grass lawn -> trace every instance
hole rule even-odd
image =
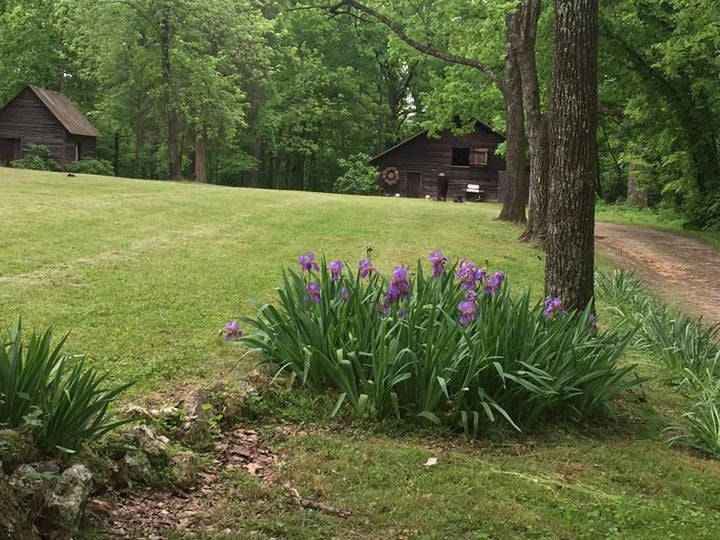
[[[697,239],[705,242],[716,247],[720,247],[720,231],[703,231],[687,229],[683,225],[683,219],[666,211],[655,211],[648,208],[642,209],[620,205],[612,205],[599,203],[597,208],[596,220],[650,228],[667,231]]]
[[[513,287],[530,287],[541,294],[543,262],[541,253],[515,241],[521,230],[495,221],[497,205],[437,203],[420,200],[369,198],[77,176],[0,169],[0,214],[3,218],[0,266],[0,317],[8,324],[21,314],[27,327],[54,326],[59,333],[71,330],[70,350],[85,353],[118,380],[138,380],[133,396],[138,399],[187,385],[240,377],[254,367],[255,359],[218,340],[217,333],[226,320],[252,312],[256,303],[271,299],[283,265],[292,265],[300,252],[311,249],[352,262],[363,257],[368,244],[381,271],[403,262],[409,264],[438,247],[454,258],[465,256],[506,272]],[[351,511],[349,519],[287,507],[278,487],[266,486],[247,474],[227,473],[233,496],[209,511],[205,521],[234,532],[227,538],[329,538],[716,538],[720,536],[720,465],[678,449],[668,449],[662,431],[675,416],[676,400],[659,381],[647,384],[645,403],[628,399],[619,404],[620,416],[588,426],[542,426],[521,436],[498,428],[476,442],[416,429],[328,419],[329,403],[296,391],[268,397],[267,410],[256,425],[280,457],[278,476],[291,481],[302,494]],[[664,376],[652,360],[633,352],[643,374]],[[422,466],[431,455],[439,459],[435,467]]]

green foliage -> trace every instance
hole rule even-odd
[[[90,174],[108,176],[114,176],[113,166],[108,160],[86,158],[79,161],[73,162],[66,167],[67,171],[77,173]]]
[[[108,408],[130,384],[108,389],[104,387],[106,376],[101,376],[94,370],[85,366],[83,360],[72,359],[61,351],[66,339],[62,339],[56,344],[52,345],[52,331],[48,330],[41,335],[33,333],[28,340],[23,338],[21,323],[17,323],[0,348],[0,423],[13,428],[29,428],[38,446],[45,452],[52,453],[59,451],[71,452],[76,450],[84,443],[95,439],[125,422],[112,422],[107,420]]]
[[[383,311],[383,279],[375,273],[366,281],[350,272],[336,283],[323,263],[320,273],[302,276],[290,270],[284,272],[283,287],[278,290],[279,305],[263,305],[257,319],[248,320],[255,331],[242,341],[263,353],[266,362],[277,362],[282,370],[293,372],[303,384],[317,392],[338,391],[336,412],[346,401],[357,415],[416,417],[462,429],[470,436],[476,436],[482,423],[502,418],[518,429],[553,413],[579,418],[599,412],[621,393],[640,384],[630,365],[620,367],[618,361],[630,338],[597,334],[588,320],[591,311],[545,318],[542,303],[533,303],[528,292],[513,297],[506,287],[493,295],[480,295],[477,300],[477,320],[464,327],[459,320],[458,306],[466,292],[460,289],[451,268],[436,279],[426,275],[419,263],[408,300]],[[308,299],[308,280],[317,280],[321,290],[318,304]],[[347,300],[341,299],[341,287],[349,291]]]
[[[49,149],[43,145],[29,144],[25,157],[12,161],[12,166],[17,168],[46,171],[58,171],[60,168]]]
[[[720,325],[707,326],[682,314],[672,314],[656,300],[649,296],[637,278],[627,271],[617,270],[610,274],[598,273],[596,277],[597,292],[609,305],[611,315],[621,326],[637,328],[636,345],[653,352],[666,366],[671,374],[673,387],[681,393],[684,399],[684,410],[678,424],[672,428],[671,443],[681,442],[699,451],[720,459]]]
[[[684,378],[687,370],[695,374],[705,373],[709,366],[714,366],[714,360],[719,350],[720,325],[703,325],[701,321],[680,313],[672,313],[664,306],[648,294],[638,279],[630,272],[623,270],[616,270],[609,274],[601,272],[596,274],[596,285],[598,293],[608,304],[611,315],[617,323],[628,331],[636,330],[635,345],[652,351],[661,359],[676,378]]]
[[[372,195],[379,194],[378,177],[378,172],[376,168],[368,164],[370,156],[361,152],[346,159],[342,158],[338,160],[339,164],[345,171],[343,175],[338,178],[334,185],[334,191],[338,193],[364,195]]]

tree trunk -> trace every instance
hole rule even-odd
[[[195,171],[195,181],[201,183],[207,183],[207,159],[205,139],[201,133],[196,134],[194,159]]]
[[[598,0],[555,0],[555,46],[553,70],[552,107],[550,134],[551,170],[549,196],[552,206],[548,222],[547,249],[545,283],[547,295],[560,297],[568,309],[583,309],[593,298],[594,258],[594,212],[595,202],[594,189],[597,170],[597,50]]]
[[[181,156],[179,143],[180,123],[175,101],[170,50],[172,38],[171,18],[172,8],[172,1],[165,0],[160,28],[160,45],[161,51],[162,73],[165,95],[165,104],[167,123],[167,136],[169,167],[169,175],[172,180],[180,180],[182,176],[181,165]]]
[[[115,176],[119,176],[120,160],[120,135],[117,131],[114,135],[114,142],[113,165],[113,172]]]
[[[542,109],[535,51],[538,20],[542,9],[541,0],[524,0],[519,9],[519,27],[516,32],[519,43],[517,55],[522,84],[523,102],[530,154],[530,195],[527,226],[521,238],[525,241],[536,242],[542,246],[545,242],[547,227],[546,215],[547,211],[549,161],[548,150],[549,146],[547,118]]]
[[[630,206],[634,206],[642,208],[646,207],[648,202],[648,195],[646,186],[638,179],[638,165],[634,163],[629,163],[627,170],[627,187],[626,204]]]
[[[259,173],[262,162],[263,154],[263,147],[262,140],[258,137],[257,137],[254,144],[254,152],[255,164],[252,170],[250,182],[252,187],[258,187],[259,183]]]
[[[516,23],[517,12],[507,16],[506,20],[507,32],[507,39],[505,63],[505,79],[502,89],[506,114],[506,152],[507,184],[506,197],[499,218],[503,221],[522,223],[526,221],[525,209],[528,191],[525,156],[526,152],[525,127],[522,97],[522,83],[516,53],[513,47],[512,28]]]

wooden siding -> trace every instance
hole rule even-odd
[[[9,104],[0,113],[0,138],[15,138],[21,140],[23,154],[28,151],[28,144],[37,144],[46,146],[61,166],[65,165],[65,151],[66,130],[57,119],[31,90],[26,88]]]
[[[504,140],[502,136],[479,126],[475,132],[465,135],[455,135],[449,131],[443,132],[439,138],[431,138],[424,134],[419,135],[375,158],[371,162],[381,171],[388,167],[396,167],[400,174],[400,182],[394,186],[387,186],[380,180],[384,192],[389,195],[399,193],[404,196],[413,195],[414,189],[407,190],[407,173],[422,173],[421,186],[418,191],[420,197],[430,196],[434,198],[437,193],[438,174],[443,172],[448,180],[448,200],[457,197],[466,197],[466,188],[468,184],[479,184],[483,200],[498,201],[500,197],[498,186],[498,173],[505,169],[505,160],[494,153],[498,145]],[[488,161],[486,167],[460,167],[452,166],[452,147],[471,148],[488,148]],[[415,175],[410,174],[411,181],[417,181]]]

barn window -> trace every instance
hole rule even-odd
[[[451,165],[461,167],[470,167],[470,148],[462,148],[452,147],[452,160]]]
[[[469,165],[477,167],[483,167],[487,166],[488,160],[488,149],[482,148],[475,148],[470,151],[469,160]]]

